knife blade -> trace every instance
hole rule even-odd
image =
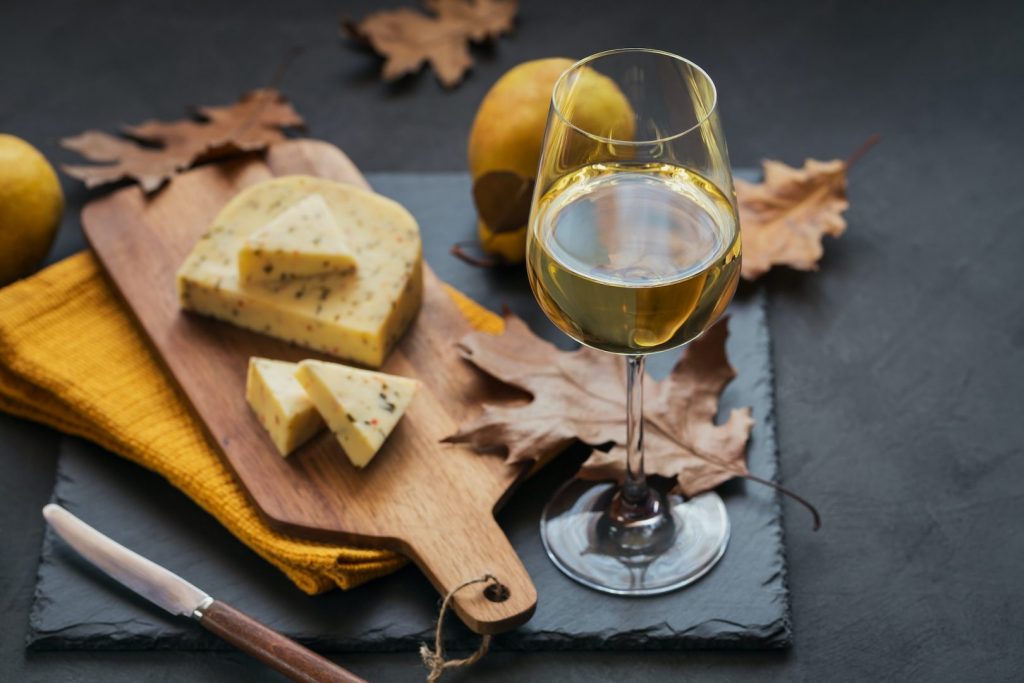
[[[208,594],[172,572],[116,542],[90,526],[59,505],[49,504],[43,508],[43,516],[57,534],[84,558],[112,578],[172,614],[188,616],[207,629],[296,681],[307,683],[367,683],[360,678]]]
[[[128,549],[97,531],[60,506],[51,503],[43,508],[43,516],[57,534],[83,557],[105,573],[132,590],[172,614],[192,616],[194,612],[208,606],[213,599],[203,591],[166,569]]]

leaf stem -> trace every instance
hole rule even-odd
[[[843,162],[847,168],[849,168],[865,155],[870,149],[880,142],[881,138],[880,134],[876,133],[872,135]]]
[[[664,437],[708,463],[736,476],[768,486],[785,495],[804,507],[812,516],[812,528],[815,532],[821,528],[821,517],[816,507],[805,498],[784,486],[771,480],[765,479],[711,456],[696,451],[688,447],[677,438],[656,418],[647,415],[646,420],[647,425],[655,427]]]
[[[279,90],[284,78],[286,72],[294,61],[306,51],[306,46],[294,45],[288,49],[278,64],[272,77],[269,83],[266,87],[275,90]]]
[[[762,478],[752,474],[748,473],[741,475],[745,479],[752,481],[768,486],[789,497],[797,503],[804,507],[812,516],[812,531],[818,531],[821,526],[821,517],[819,512],[814,505],[805,498],[791,490],[780,484],[771,480]]]
[[[466,245],[475,244],[471,242],[459,242],[451,246],[450,253],[457,258],[470,265],[482,268],[495,268],[502,264],[499,261],[493,258],[475,256],[469,253],[465,249]]]

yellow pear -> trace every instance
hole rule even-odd
[[[0,286],[25,275],[44,258],[52,243],[63,214],[64,200],[60,185],[54,169],[40,152],[30,144],[12,135],[0,134]]]
[[[489,203],[521,203],[529,200],[529,191],[536,176],[553,88],[560,75],[575,62],[565,58],[549,58],[526,62],[512,68],[495,83],[484,98],[473,122],[468,145],[469,168],[474,182],[488,174],[494,174],[487,188]],[[613,131],[618,138],[629,139],[633,133],[633,111],[627,99],[612,80],[588,68],[575,87],[578,103],[572,113],[574,124],[586,130]],[[526,234],[525,216],[522,210],[506,212],[516,217],[513,225],[489,225],[481,218],[478,222],[478,234],[483,250],[507,263],[520,263],[524,257]],[[479,213],[484,214],[478,185],[474,193]]]

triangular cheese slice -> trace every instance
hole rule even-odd
[[[246,399],[281,455],[286,456],[326,426],[317,410],[294,375],[298,367],[295,363],[252,357],[249,363],[246,391]]]
[[[295,375],[354,465],[362,468],[375,456],[406,410],[416,391],[419,383],[412,379],[349,367],[344,365],[312,360],[301,361]]]
[[[397,202],[351,185],[309,176],[283,176],[260,182],[241,191],[219,212],[177,272],[178,293],[182,308],[368,366],[379,367],[418,312],[423,297],[422,246],[418,226],[412,215]],[[314,193],[325,199],[337,225],[344,228],[358,259],[358,271],[281,281],[241,283],[239,276],[238,256],[246,240],[289,206]]]
[[[244,283],[267,281],[287,281],[294,278],[350,271],[356,268],[356,255],[346,236],[345,230],[337,224],[324,198],[318,194],[312,194],[293,204],[247,237],[239,252],[238,266],[240,280]]]

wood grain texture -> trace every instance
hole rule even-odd
[[[295,683],[366,683],[366,681],[253,619],[222,601],[214,601],[202,613],[199,623],[206,629],[283,674]]]
[[[223,205],[242,188],[275,176],[297,173],[315,174],[367,187],[366,181],[343,153],[325,142],[298,140],[277,145],[265,158],[256,156],[199,168],[184,175],[149,200],[136,188],[127,188],[86,205],[81,218],[87,239],[168,368],[265,519],[274,528],[306,537],[392,549],[412,557],[442,594],[468,579],[490,572],[510,588],[511,598],[501,603],[490,602],[478,590],[463,590],[455,600],[456,612],[469,627],[480,633],[496,633],[513,628],[530,618],[536,603],[536,589],[492,514],[525,472],[521,467],[508,467],[500,457],[480,456],[465,447],[440,443],[462,420],[476,413],[482,397],[498,396],[494,384],[460,359],[452,343],[471,329],[428,266],[424,268],[424,301],[421,311],[382,370],[420,379],[424,386],[372,464],[361,471],[351,465],[330,433],[316,437],[286,460],[279,456],[243,398],[247,361],[254,355],[293,361],[327,356],[180,310],[174,281],[176,270]]]

